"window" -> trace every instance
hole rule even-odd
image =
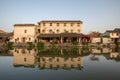
[[[77,23],[78,28],[80,25],[80,23]]]
[[[26,62],[26,58],[24,58],[25,63]]]
[[[19,51],[16,52],[19,53]]]
[[[114,33],[112,33],[112,36],[114,36]]]
[[[24,30],[24,33],[27,33],[27,30]]]
[[[38,33],[40,33],[40,29],[38,29]]]
[[[44,26],[47,24],[43,23],[43,27]]]
[[[42,57],[42,61],[45,61],[44,57],[43,59]]]
[[[57,29],[57,33],[59,33],[59,29]]]
[[[73,25],[73,23],[71,23],[71,28]]]
[[[68,32],[65,28],[64,31],[65,33],[69,33]]]
[[[32,38],[29,38],[29,42],[31,39]]]
[[[16,39],[19,40],[19,37]]]
[[[59,60],[59,58],[57,58],[57,63]]]
[[[71,33],[73,33],[73,30],[71,28]]]
[[[49,32],[52,33],[52,30],[50,28]]]
[[[52,58],[49,58],[50,63],[52,60]]]
[[[29,51],[29,55],[31,53],[30,49]]]
[[[17,52],[16,48],[15,51],[16,52]]]
[[[80,29],[78,29],[78,33],[80,33]]]
[[[66,23],[64,23],[64,26],[66,26]]]
[[[64,29],[64,32],[66,32],[66,29]]]
[[[43,28],[42,32],[45,33],[45,30]]]
[[[50,23],[50,26],[52,26],[52,23]]]
[[[118,36],[118,33],[116,33],[116,36]]]
[[[57,26],[59,26],[59,23],[57,23]]]

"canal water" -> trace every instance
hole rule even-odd
[[[118,48],[118,50],[109,48],[96,48],[98,49],[93,48],[89,49],[90,48],[58,48],[47,49],[41,50],[33,49],[17,48],[13,48],[15,49],[11,50],[0,53],[0,80],[120,80],[120,52]]]

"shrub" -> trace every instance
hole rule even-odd
[[[8,49],[11,50],[13,49],[13,42],[8,42],[7,45]]]
[[[44,42],[38,42],[37,47],[39,50],[42,49],[44,49]]]
[[[88,45],[90,43],[85,41],[81,43],[84,45]]]
[[[76,41],[75,41],[71,43],[74,45],[78,45],[80,43]]]
[[[50,48],[55,48],[56,47],[55,42],[51,42],[50,44]]]
[[[28,49],[30,50],[36,46],[31,42],[27,42],[28,46],[29,45]]]
[[[102,45],[102,47],[106,47],[106,45]]]

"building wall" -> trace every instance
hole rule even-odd
[[[26,49],[14,49],[13,51],[14,65],[21,65],[28,66],[35,65],[35,62],[36,58],[35,60],[36,56],[35,51],[34,50],[30,50],[30,51]]]
[[[82,23],[79,22],[79,25],[78,22],[51,22],[47,21],[49,22],[41,22],[39,26],[40,30],[40,33],[43,34],[57,33],[62,33],[66,32],[71,33],[82,33]],[[42,31],[45,30],[45,32]],[[59,32],[56,31],[59,30]],[[52,30],[51,32],[49,31]],[[44,26],[44,24],[45,24],[45,25]],[[59,25],[58,26],[58,24],[59,24]]]
[[[111,41],[111,39],[106,37],[103,37],[102,39],[103,43],[110,43]]]
[[[119,34],[116,32],[111,32],[110,34],[110,38],[119,38]]]
[[[14,26],[14,42],[34,42],[36,38],[36,26],[31,25],[33,26],[29,26],[23,25],[25,26],[21,25],[23,26]],[[25,38],[25,41],[23,41],[23,38]]]
[[[105,43],[104,44],[112,42],[111,41],[111,39],[107,37],[93,37],[91,41],[93,43],[99,43],[97,42],[101,43]]]
[[[54,58],[52,57],[39,57],[41,58],[37,58],[39,59],[38,63],[40,68],[44,67],[45,69],[49,69],[52,65],[53,68],[57,68],[59,65],[59,68],[63,69],[62,68],[70,69],[74,68],[83,67],[83,62],[81,57],[71,58],[55,57]]]
[[[93,37],[91,41],[91,43],[96,43],[101,42],[101,38],[99,37]]]
[[[110,54],[110,58],[116,58],[120,55],[119,54],[118,52],[113,52],[111,53]]]

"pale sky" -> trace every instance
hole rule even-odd
[[[14,27],[12,26],[15,24],[25,23],[29,23],[38,24],[36,23],[42,20],[79,20],[83,21],[83,33],[88,33],[92,31],[104,32],[107,30],[111,30],[115,28],[120,28],[120,0],[0,0],[0,29],[5,30],[3,31],[9,32],[13,31]]]

